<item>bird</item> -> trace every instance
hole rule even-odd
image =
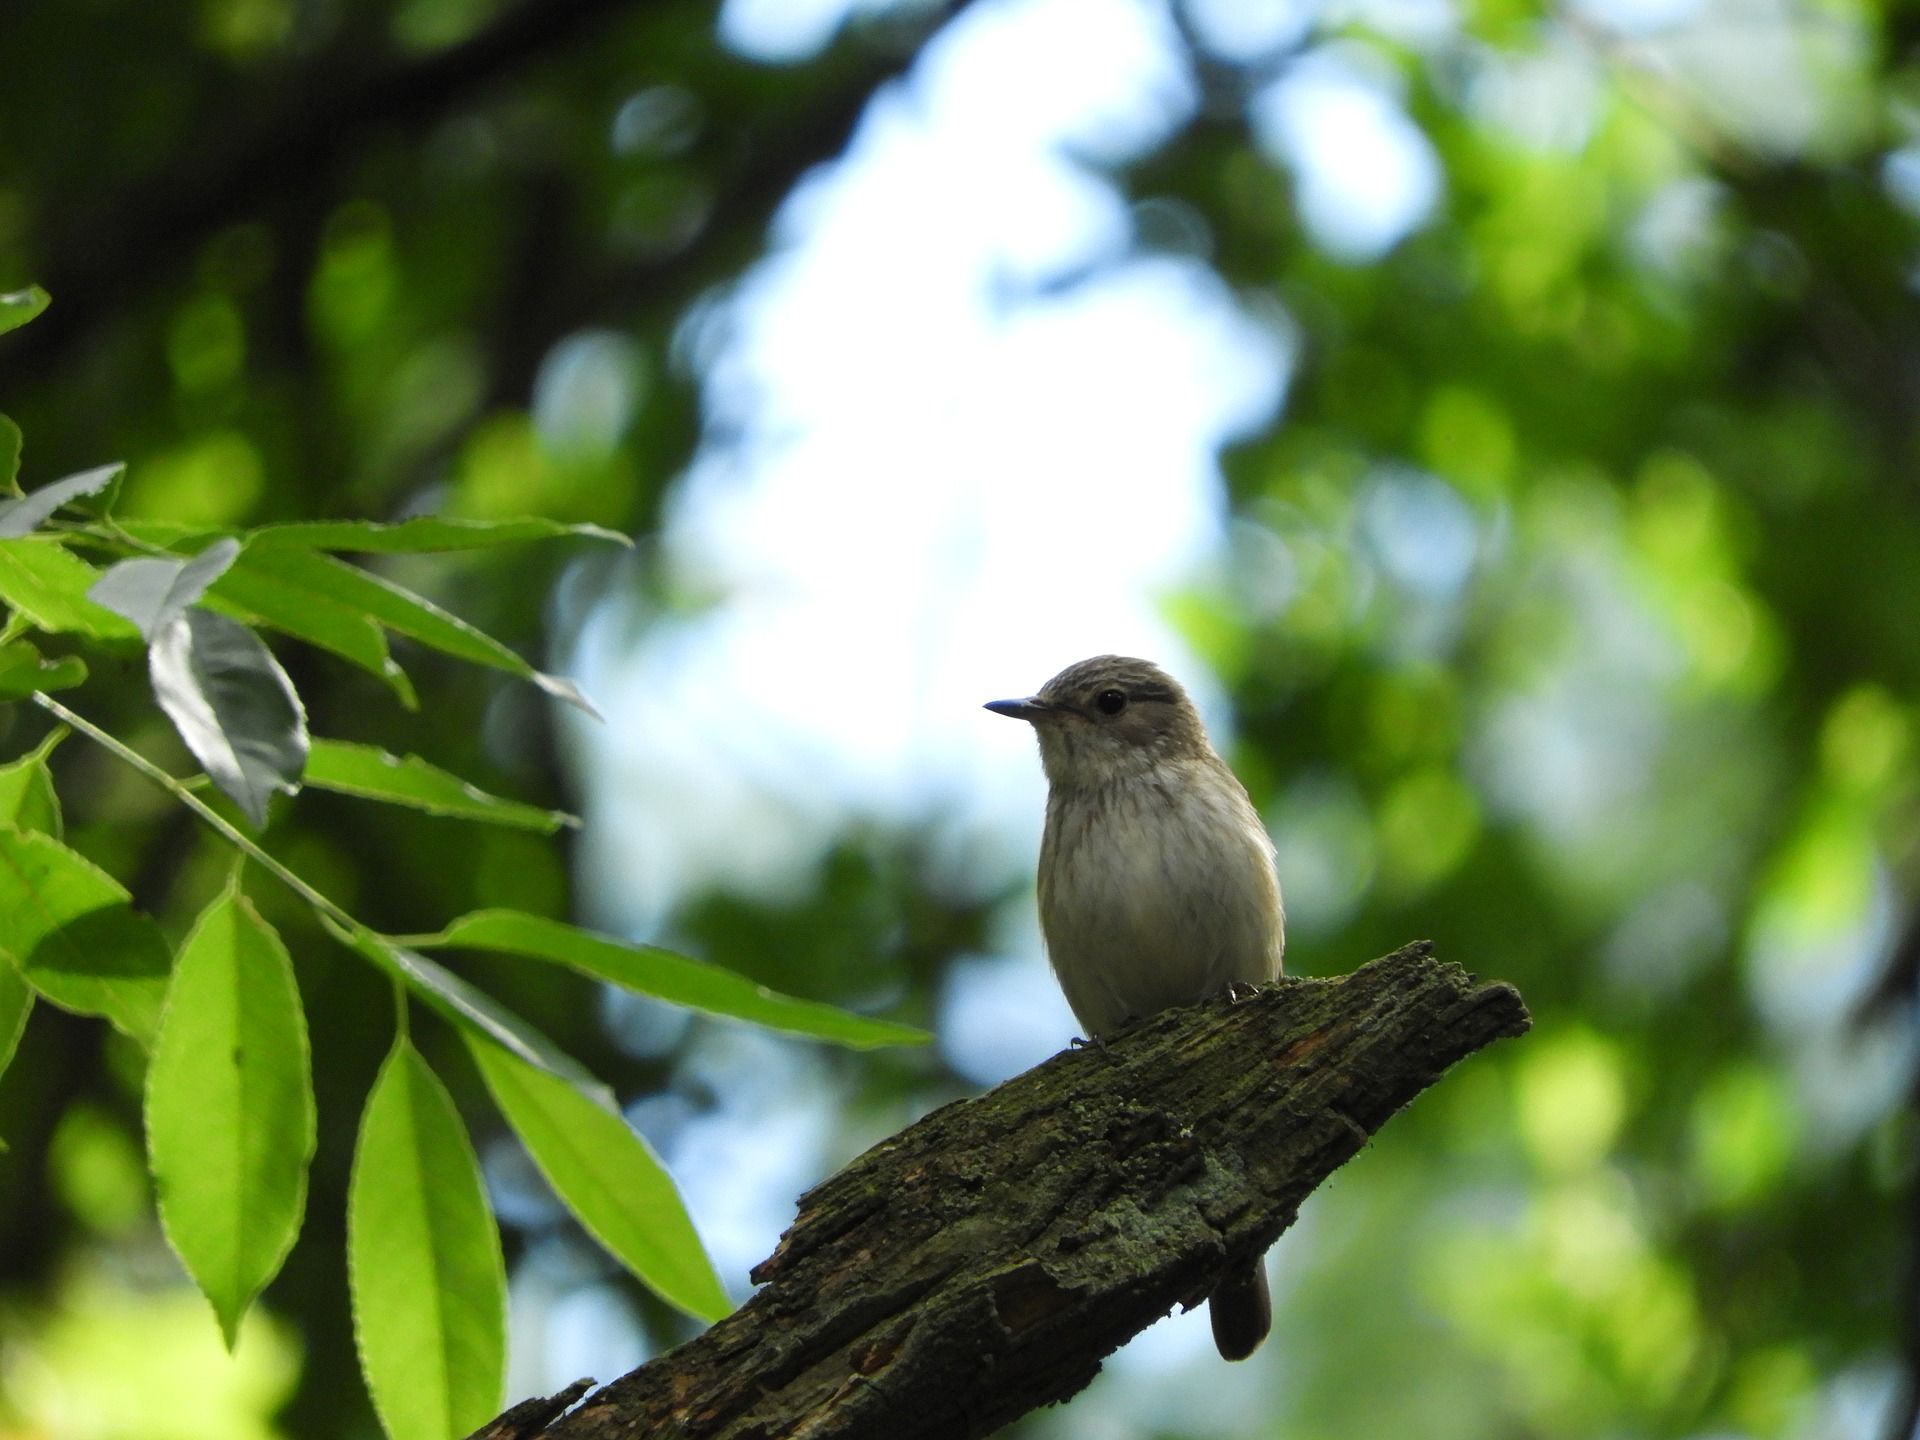
[[[1216,752],[1196,708],[1178,682],[1149,660],[1102,654],[1070,665],[1027,698],[986,702],[987,710],[1032,724],[1049,788],[1037,880],[1039,913],[1048,960],[1075,1018],[1094,1043],[1151,1013],[1278,978],[1283,969],[1284,911],[1273,843],[1244,786]],[[1271,1303],[1263,1262],[1257,1256],[1222,1279],[1210,1294],[1209,1315],[1216,1347],[1225,1360],[1250,1356],[1271,1329]]]

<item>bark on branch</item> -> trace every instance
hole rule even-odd
[[[1333,980],[1287,979],[1250,997],[1165,1012],[1100,1048],[1065,1052],[976,1099],[948,1105],[872,1149],[802,1198],[798,1218],[754,1276],[762,1286],[744,1307],[700,1336],[599,1390],[582,1407],[542,1428],[491,1432],[572,1440],[636,1440],[640,1437],[949,1440],[986,1435],[1032,1408],[1068,1398],[1093,1379],[1103,1357],[1175,1306],[1199,1303],[1231,1261],[1262,1253],[1292,1222],[1303,1198],[1454,1062],[1531,1024],[1519,993],[1505,984],[1479,982],[1420,942]]]

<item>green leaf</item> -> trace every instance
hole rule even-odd
[[[79,657],[69,656],[48,662],[32,645],[21,640],[0,645],[0,702],[20,700],[30,695],[74,687],[84,683],[88,673],[86,665]]]
[[[203,603],[238,620],[269,626],[336,655],[378,677],[388,685],[407,709],[416,709],[419,701],[407,676],[390,654],[385,630],[366,613],[289,580],[275,558],[256,557],[250,549],[212,586]]]
[[[23,830],[38,831],[60,839],[62,832],[62,815],[47,760],[53,750],[68,733],[63,727],[50,732],[37,748],[24,757],[0,767],[0,825],[13,824]]]
[[[504,1384],[506,1283],[502,1252],[475,1154],[447,1091],[403,1035],[382,1067],[364,1112],[351,1175],[348,1202],[348,1265],[357,1348],[377,1413],[392,1440],[451,1440],[484,1425],[499,1409]]]
[[[570,680],[541,673],[505,645],[402,586],[327,555],[300,549],[289,549],[273,558],[274,569],[286,580],[370,616],[392,630],[462,660],[513,674],[597,717],[596,712]]]
[[[665,1300],[693,1316],[710,1321],[724,1317],[732,1308],[671,1178],[646,1142],[621,1117],[561,1080],[484,1040],[469,1035],[466,1042],[496,1102],[536,1163],[572,1213],[624,1265]]]
[[[397,522],[305,522],[263,526],[249,533],[249,549],[258,551],[287,548],[377,553],[414,553],[456,551],[550,538],[587,538],[631,546],[629,537],[592,524],[569,524],[537,516],[492,521],[423,516]]]
[[[15,969],[7,965],[0,965],[0,1075],[4,1074],[14,1056],[34,1003],[33,992]]]
[[[316,738],[312,743],[303,780],[308,787],[334,791],[411,807],[438,815],[492,823],[550,834],[563,826],[579,824],[575,817],[492,795],[415,756],[397,757],[376,747]]]
[[[124,560],[112,565],[89,590],[89,598],[133,622],[149,642],[181,616],[231,567],[239,553],[239,541],[223,536],[192,557],[179,559],[146,556]]]
[[[18,474],[20,458],[23,447],[23,436],[17,424],[4,414],[0,414],[0,490],[18,495]]]
[[[506,909],[489,909],[462,916],[435,936],[409,937],[409,943],[424,948],[466,948],[518,954],[561,964],[643,994],[710,1013],[859,1048],[927,1043],[928,1033],[907,1025],[858,1016],[831,1006],[778,993],[734,972],[658,948],[629,944],[548,918]]]
[[[123,474],[126,468],[123,462],[116,462],[72,475],[40,487],[18,500],[0,501],[0,537],[20,537],[31,532],[64,505],[75,499],[96,494],[105,489]]]
[[[245,1311],[282,1265],[300,1228],[317,1131],[307,1032],[290,958],[274,930],[239,892],[231,888],[206,908],[179,952],[147,1073],[145,1117],[149,1151],[165,1233],[190,1274],[212,1304],[230,1351]]]
[[[102,870],[49,835],[0,825],[0,947],[38,993],[62,1008],[103,1017],[144,1045],[152,1039],[165,995],[172,960],[157,925],[133,910],[127,891]]]
[[[370,959],[403,982],[428,1005],[460,1029],[484,1036],[515,1054],[612,1104],[611,1093],[588,1071],[525,1020],[464,979],[390,938],[366,929],[349,930],[323,915],[322,923],[339,942]]]
[[[30,322],[45,310],[50,302],[48,293],[35,284],[22,290],[0,293],[0,336],[5,334]]]
[[[0,540],[0,598],[43,631],[80,633],[102,640],[121,641],[137,638],[138,629],[121,616],[87,598],[100,573],[54,538],[36,536]]]

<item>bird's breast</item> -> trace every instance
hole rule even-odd
[[[1158,777],[1122,786],[1055,792],[1050,799],[1040,867],[1040,910],[1049,957],[1076,1018],[1095,1035],[1135,1017],[1205,998],[1236,980],[1258,983],[1278,974],[1282,942],[1281,909],[1269,838],[1238,783],[1181,784],[1173,777]]]

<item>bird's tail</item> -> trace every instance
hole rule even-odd
[[[1230,1273],[1216,1287],[1209,1298],[1209,1315],[1216,1347],[1223,1359],[1237,1361],[1249,1357],[1269,1333],[1271,1322],[1271,1301],[1263,1260],[1258,1256],[1241,1268]]]

